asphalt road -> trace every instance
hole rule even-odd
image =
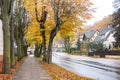
[[[79,56],[69,55],[65,53],[55,52],[53,52],[53,61],[52,59],[53,63],[54,63],[70,71],[79,75],[81,75],[87,77],[92,78],[96,80],[120,80],[120,60],[103,59],[99,58],[95,58],[87,57]]]

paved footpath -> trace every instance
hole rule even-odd
[[[52,80],[46,73],[45,71],[39,63],[40,62],[36,61],[33,55],[30,55],[21,66],[16,74],[13,79],[14,80]]]

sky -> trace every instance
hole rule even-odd
[[[113,0],[90,0],[94,3],[93,8],[97,8],[94,10],[97,12],[93,13],[93,17],[95,18],[93,18],[87,22],[87,25],[91,25],[95,22],[100,20],[109,15],[113,13],[114,9],[112,5]]]

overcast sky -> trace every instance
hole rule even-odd
[[[113,13],[114,9],[112,5],[113,0],[90,0],[94,3],[93,7],[97,9],[94,9],[97,11],[93,14],[94,18],[92,18],[89,22],[88,20],[87,25],[90,25],[97,21],[101,20],[102,19],[106,16]]]

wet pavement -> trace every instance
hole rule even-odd
[[[75,56],[72,55],[72,56],[65,53],[61,53],[55,52],[53,54],[53,63],[54,63],[66,69],[79,75],[82,75],[83,76],[92,78],[96,80],[120,80],[120,60],[112,60],[108,59],[94,58],[89,57]]]
[[[45,71],[39,63],[40,62],[36,61],[33,55],[30,55],[21,66],[20,68],[14,77],[13,80],[52,80],[46,73]]]

